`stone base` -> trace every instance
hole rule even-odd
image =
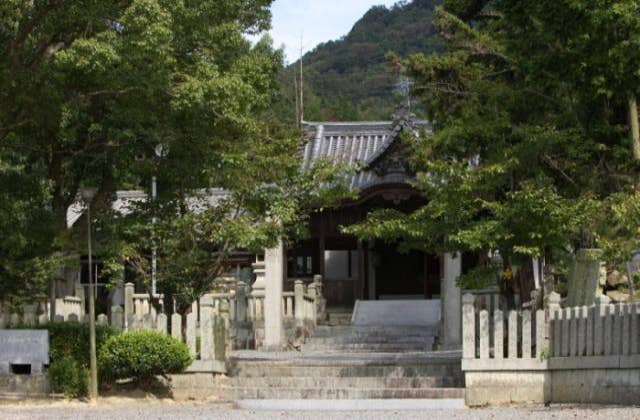
[[[11,374],[2,374],[0,377],[0,396],[5,397],[45,397],[49,395],[50,391],[50,386],[46,374],[19,375]]]
[[[216,384],[216,374],[210,373],[188,373],[182,374],[169,375],[170,380],[171,394],[174,399],[179,401],[190,400],[204,400],[216,398],[214,391]]]
[[[640,403],[640,369],[635,368],[627,369],[592,369],[570,370],[560,370],[552,372],[551,391],[553,402],[562,403],[582,403],[607,404],[636,405]]]
[[[473,407],[477,406],[534,403],[540,404],[549,402],[550,394],[550,372],[538,371],[498,372],[467,372],[465,376],[466,386],[465,402],[467,406]]]
[[[501,370],[485,371],[491,363],[482,364],[483,360],[463,360],[462,366],[465,371],[466,389],[466,405],[472,406],[536,403],[575,403],[637,405],[640,401],[640,367],[632,355],[621,362],[618,356],[600,357],[580,358],[572,363],[568,360],[552,359],[548,367],[543,363],[533,360],[527,362],[520,359],[502,361]]]

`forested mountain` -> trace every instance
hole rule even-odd
[[[321,44],[303,57],[305,92],[305,120],[355,120],[388,119],[401,100],[397,91],[398,76],[391,72],[384,56],[389,52],[394,52],[403,57],[416,52],[430,53],[442,49],[442,44],[433,25],[434,9],[442,0],[415,0],[400,2],[390,8],[383,6],[372,7],[353,27],[349,34],[338,40]],[[284,90],[291,116],[295,114],[293,70],[298,71],[300,62],[295,62],[286,70],[284,77]]]

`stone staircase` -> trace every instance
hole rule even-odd
[[[464,396],[464,379],[460,364],[460,352],[432,352],[436,332],[433,327],[406,326],[361,326],[347,325],[327,326],[318,326],[313,335],[307,339],[300,352],[277,352],[237,351],[232,354],[229,376],[217,378],[216,383],[217,393],[223,398],[229,400],[313,400],[334,399],[338,400],[375,399],[444,399],[460,401]]]

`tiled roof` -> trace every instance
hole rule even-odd
[[[307,169],[318,159],[327,159],[337,164],[356,165],[358,168],[349,180],[351,188],[362,190],[383,183],[391,183],[406,182],[408,177],[397,173],[380,176],[368,167],[378,158],[396,141],[400,132],[407,129],[416,134],[421,130],[431,133],[431,126],[428,121],[414,120],[412,115],[404,113],[396,115],[394,121],[356,122],[305,122],[305,130],[308,134],[308,140],[303,150],[303,168]]]
[[[201,189],[194,191],[193,195],[187,199],[187,205],[190,211],[198,213],[209,207],[216,207],[225,199],[229,197],[229,193],[223,189],[217,188]],[[137,190],[121,190],[116,192],[114,201],[112,203],[112,209],[122,215],[127,215],[131,213],[135,205],[148,199],[148,195],[145,191]],[[67,227],[70,228],[77,222],[84,213],[86,207],[79,197],[67,210]]]

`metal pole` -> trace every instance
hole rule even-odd
[[[95,296],[93,284],[92,253],[91,220],[90,205],[89,202],[87,205],[87,221],[88,231],[87,235],[88,241],[88,254],[89,296],[89,310],[90,354],[90,373],[89,396],[92,400],[98,397],[97,376],[96,342],[95,321]]]

